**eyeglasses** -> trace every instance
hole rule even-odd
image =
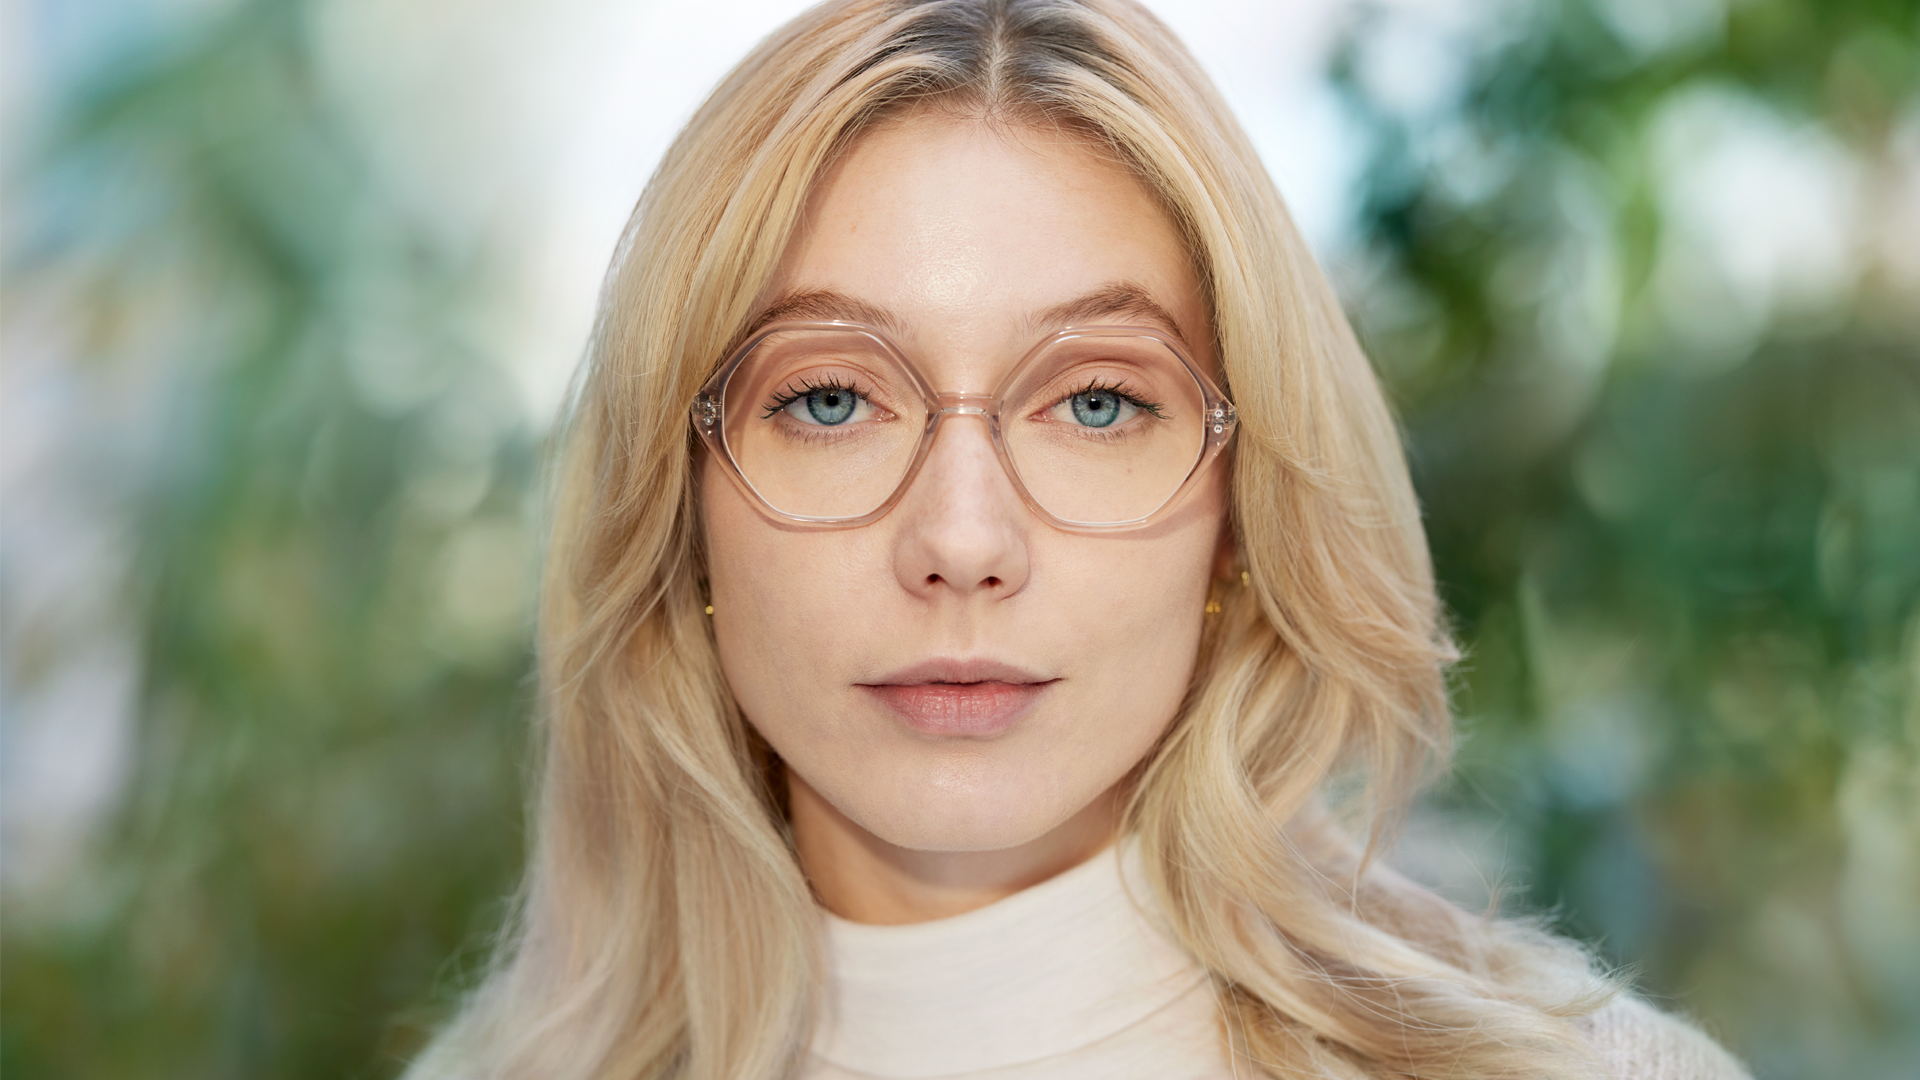
[[[990,395],[935,391],[926,376],[879,329],[847,322],[781,322],[757,330],[721,367],[696,398],[691,414],[695,428],[750,496],[780,518],[821,527],[854,527],[879,519],[901,498],[930,451],[942,420],[959,415],[984,418],[998,458],[1019,494],[1042,518],[1065,530],[1103,531],[1143,527],[1171,509],[1233,435],[1235,407],[1171,338],[1153,329],[1126,327],[1071,328],[1047,336],[1013,367]]]

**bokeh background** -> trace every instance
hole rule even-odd
[[[521,858],[539,458],[622,219],[666,141],[728,64],[800,5],[789,0],[7,0],[0,4],[0,279],[3,673],[0,689],[0,1071],[11,1077],[393,1077],[446,1013],[498,927]],[[1920,3],[1915,0],[1217,0],[1159,5],[1229,94],[1341,291],[1400,409],[1450,611],[1468,652],[1458,679],[1461,767],[1413,823],[1400,859],[1464,903],[1541,913],[1635,972],[1646,994],[1697,1017],[1769,1080],[1920,1076]]]

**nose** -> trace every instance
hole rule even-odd
[[[945,595],[998,599],[1014,594],[1024,586],[1029,570],[1028,536],[1033,520],[995,454],[985,416],[972,409],[952,411],[942,417],[928,456],[903,499],[889,515],[897,530],[894,540],[894,564],[900,584],[912,594],[931,600]]]

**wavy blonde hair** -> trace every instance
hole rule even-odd
[[[1206,635],[1186,705],[1137,777],[1125,819],[1174,934],[1215,980],[1237,1059],[1275,1076],[1471,1078],[1586,1077],[1597,1070],[1572,1018],[1603,1001],[1608,988],[1577,949],[1525,926],[1466,914],[1368,859],[1450,741],[1444,670],[1454,655],[1439,621],[1429,557],[1395,427],[1364,355],[1251,146],[1193,59],[1160,23],[1131,0],[846,0],[818,5],[767,39],[724,80],[674,144],[643,194],[618,248],[563,443],[539,639],[545,749],[531,860],[514,924],[488,977],[415,1075],[723,1080],[790,1076],[801,1066],[820,969],[818,913],[789,841],[766,752],[729,698],[703,611],[697,456],[685,408],[748,323],[823,166],[877,119],[934,103],[1002,121],[1069,127],[1107,144],[1158,196],[1184,235],[1209,297],[1220,363],[1241,417],[1231,482],[1233,528],[1248,587],[1230,591]],[[1364,775],[1352,817],[1327,810],[1330,781]]]

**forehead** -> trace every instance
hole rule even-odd
[[[1201,353],[1211,338],[1203,296],[1178,229],[1154,195],[1112,152],[1081,134],[924,111],[886,122],[857,139],[821,177],[761,307],[763,316],[841,317],[879,324],[907,345],[962,354],[1013,349],[1058,325],[1113,322],[1159,326]]]

